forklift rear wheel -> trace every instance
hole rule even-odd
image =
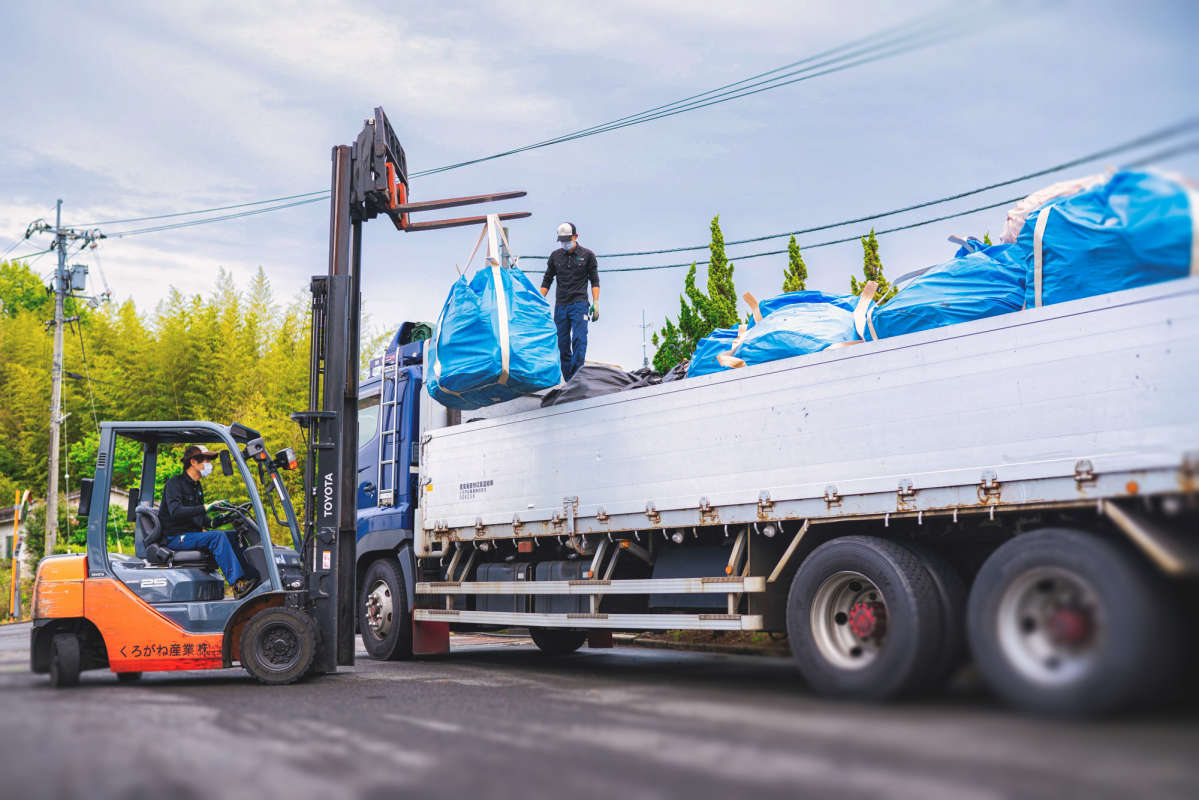
[[[583,645],[587,637],[587,631],[558,629],[530,628],[530,635],[537,647],[545,654],[551,656],[560,656],[574,652]]]
[[[78,638],[72,633],[61,633],[54,636],[51,643],[50,674],[50,684],[56,688],[62,688],[76,685],[79,680],[80,668],[80,646]]]
[[[317,639],[316,625],[310,616],[294,609],[285,607],[271,607],[257,613],[244,628],[240,640],[241,661],[246,670],[262,683],[273,685],[289,684],[305,676],[314,659]]]
[[[399,563],[394,558],[381,558],[370,564],[363,577],[359,597],[359,628],[364,647],[371,658],[378,660],[400,660],[412,657],[412,627]]]
[[[140,680],[143,672],[137,671],[135,672],[125,672],[117,673],[117,678],[120,683],[131,683]]]

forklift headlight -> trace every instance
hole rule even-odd
[[[274,464],[277,469],[284,470],[295,470],[299,464],[293,448],[285,448],[275,453]]]

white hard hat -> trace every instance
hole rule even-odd
[[[569,242],[573,236],[577,235],[577,231],[573,223],[568,222],[564,222],[557,227],[557,239],[561,242]]]

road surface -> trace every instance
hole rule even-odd
[[[149,675],[137,684],[119,684],[109,671],[84,672],[80,687],[57,691],[28,671],[28,625],[0,626],[0,772],[4,796],[14,798],[222,798],[457,798],[591,798],[890,797],[964,800],[1011,797],[1194,797],[1199,795],[1199,711],[1192,707],[1096,724],[1027,718],[1001,709],[968,681],[946,697],[884,707],[822,701],[806,693],[787,659],[688,653],[628,647],[587,651],[550,662],[524,638],[456,637],[451,657],[403,663],[372,663],[360,652],[357,667],[290,687],[261,687],[240,670]]]

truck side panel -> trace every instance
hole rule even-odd
[[[1199,279],[1190,278],[629,392],[424,432],[421,462],[423,539],[471,539],[481,536],[548,535],[741,522],[783,517],[812,518],[1096,499],[1135,492],[1178,491],[1186,454],[1199,451],[1199,420],[1193,412],[1199,379]]]

